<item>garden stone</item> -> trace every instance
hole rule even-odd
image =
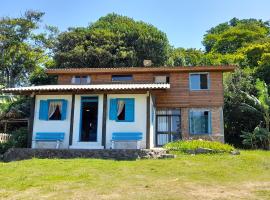
[[[212,153],[215,152],[211,149],[207,148],[197,148],[195,151],[196,154],[203,154]]]
[[[234,150],[230,152],[232,156],[233,155],[240,155],[240,151],[238,150]]]

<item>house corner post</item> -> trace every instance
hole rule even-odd
[[[104,148],[105,150],[106,148],[106,131],[107,115],[107,94],[104,94],[103,97],[103,108],[102,123],[102,145]]]
[[[31,148],[32,146],[33,129],[34,124],[35,112],[35,105],[36,95],[32,95],[30,98],[30,117],[28,121],[28,129],[27,144],[27,148]]]
[[[70,124],[69,139],[69,146],[73,145],[72,144],[73,136],[73,131],[74,115],[75,99],[75,94],[72,94],[71,110]]]
[[[150,94],[147,95],[146,105],[147,103],[146,110],[146,148],[149,149],[150,149]]]

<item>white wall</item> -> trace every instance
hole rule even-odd
[[[85,149],[99,149],[104,148],[101,143],[102,143],[102,126],[103,106],[103,95],[98,95],[92,94],[94,95],[87,95],[75,95],[75,99],[74,116],[73,133],[72,146],[70,146],[70,148]],[[98,97],[98,119],[97,138],[97,142],[80,142],[80,130],[81,102],[81,98],[82,96],[84,97],[91,96]]]
[[[143,139],[141,142],[141,147],[139,148],[146,148],[146,112],[147,94],[110,94],[109,93],[107,101],[108,99],[107,106],[108,104],[107,116],[106,137],[106,148],[110,148],[111,146],[112,133],[115,132],[142,132],[143,134]],[[109,118],[110,104],[110,99],[113,98],[134,98],[135,100],[135,111],[134,109],[135,115],[134,122],[117,122],[114,120],[110,120]]]
[[[36,95],[35,106],[34,120],[33,129],[32,148],[55,148],[57,143],[53,142],[37,142],[33,141],[37,132],[64,132],[65,134],[64,141],[61,143],[60,148],[68,148],[69,144],[69,134],[70,124],[71,106],[72,96],[70,95]],[[51,120],[39,120],[39,116],[40,100],[46,100],[48,99],[63,99],[67,100],[67,112],[66,119],[64,120],[55,121]]]

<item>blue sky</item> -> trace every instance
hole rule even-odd
[[[37,10],[47,13],[43,19],[46,24],[57,26],[63,31],[72,26],[85,26],[92,22],[96,21],[100,17],[112,12],[131,17],[137,20],[141,20],[154,25],[167,34],[169,40],[172,45],[176,47],[195,48],[203,48],[201,42],[206,30],[218,24],[229,20],[234,17],[241,18],[254,18],[266,20],[270,19],[269,11],[270,5],[270,0],[132,0],[45,0],[2,0],[0,6],[0,16],[18,16],[22,14],[28,9]]]

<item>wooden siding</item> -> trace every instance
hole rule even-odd
[[[223,73],[220,71],[215,71],[213,72],[209,72],[210,82],[210,89],[202,91],[190,91],[189,86],[189,72],[173,72],[164,74],[160,73],[145,73],[137,73],[133,74],[133,79],[132,83],[152,83],[155,75],[169,75],[171,88],[167,90],[150,91],[156,98],[156,103],[157,107],[169,108],[178,107],[191,107],[214,106],[222,106],[224,101],[223,90],[223,82],[222,84],[223,77]],[[91,75],[91,84],[111,83],[111,76],[116,73],[106,74],[90,74],[83,74],[86,75]],[[71,84],[72,75],[66,74],[60,74],[58,78],[58,84]]]
[[[156,101],[157,107],[186,107],[191,107],[214,106],[222,106],[224,102],[222,77],[224,75],[220,72],[209,72],[210,82],[210,89],[202,91],[190,91],[189,86],[189,73],[170,73],[170,80],[171,88],[167,90],[163,91],[154,91],[151,93],[157,96]]]

